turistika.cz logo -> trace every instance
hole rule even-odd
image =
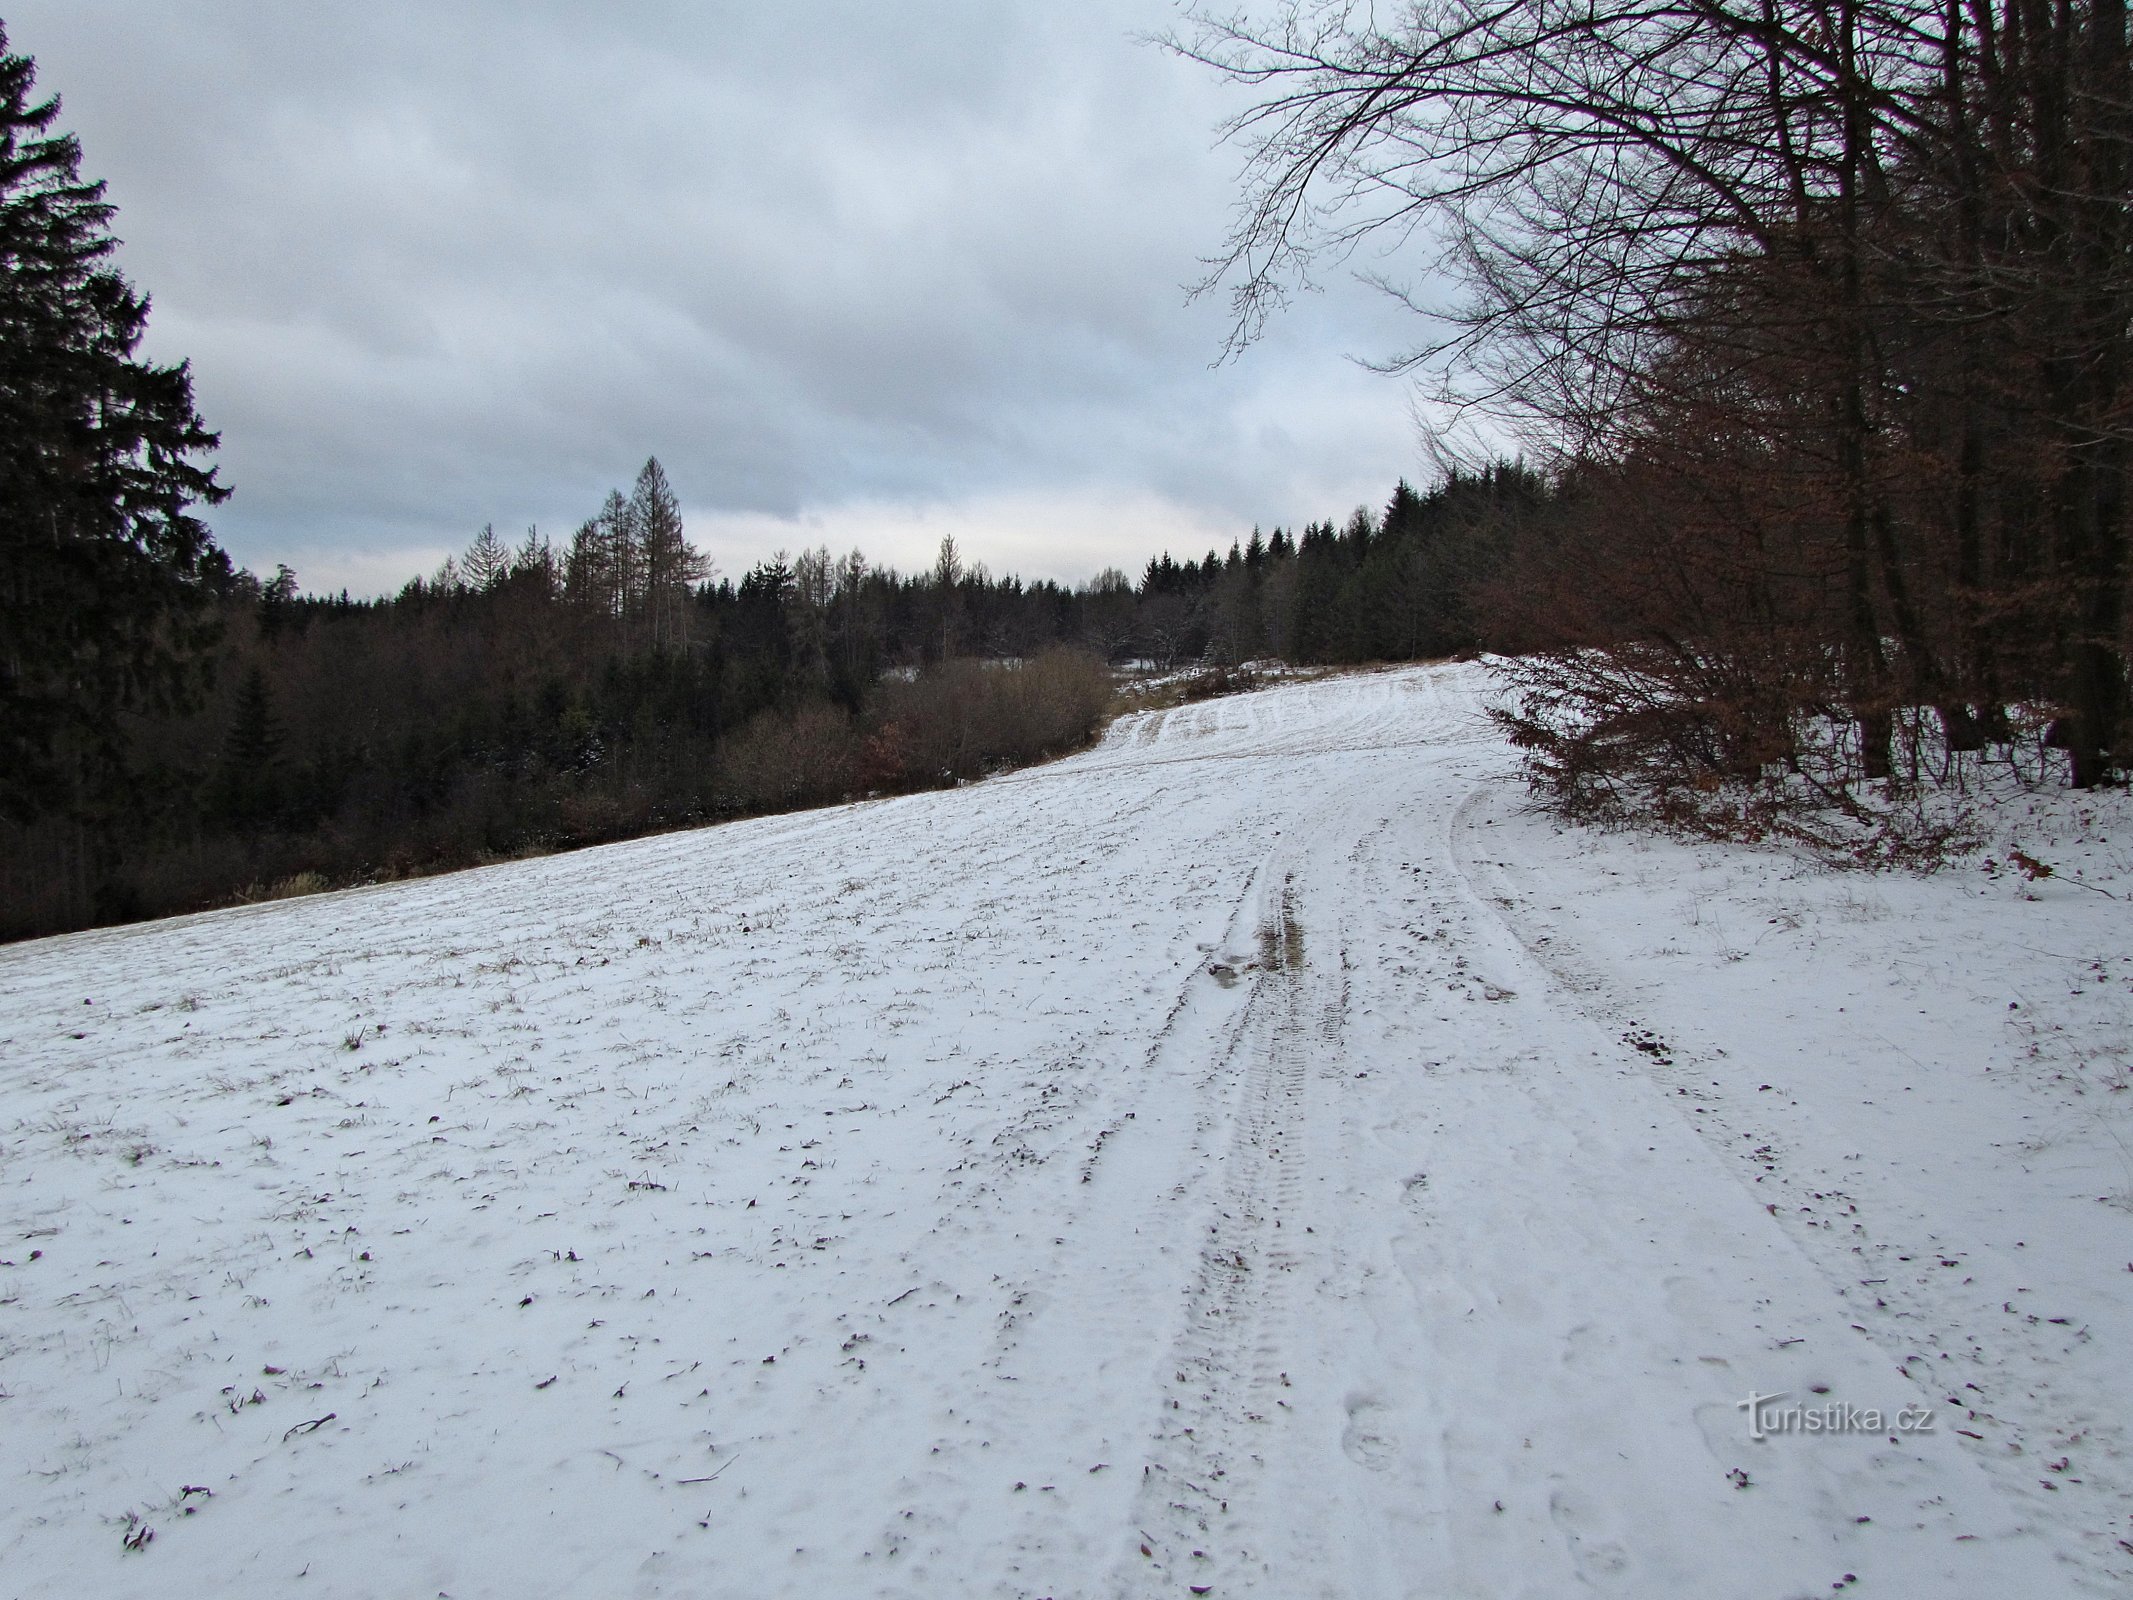
[[[1934,1412],[1930,1406],[1907,1405],[1891,1413],[1872,1407],[1859,1407],[1843,1402],[1830,1401],[1811,1405],[1800,1403],[1785,1404],[1789,1391],[1766,1395],[1754,1392],[1735,1406],[1748,1414],[1750,1438],[1760,1441],[1773,1436],[1793,1434],[1917,1434],[1934,1432]]]

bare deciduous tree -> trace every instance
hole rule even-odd
[[[1682,491],[1709,507],[1740,495],[1789,509],[1786,523],[1709,524],[1706,566],[1743,623],[1782,594],[1786,637],[1805,631],[1828,666],[1802,680],[1785,718],[1843,711],[1861,776],[1889,778],[1899,707],[1931,706],[1952,750],[2004,735],[2010,701],[2055,705],[2075,784],[2102,782],[2124,763],[2127,342],[2133,315],[2133,208],[2127,193],[2133,108],[2124,0],[2072,0],[2060,6],[1944,0],[1414,0],[1391,17],[1326,0],[1290,0],[1258,19],[1203,11],[1175,48],[1262,92],[1226,129],[1248,152],[1241,209],[1208,282],[1230,288],[1240,342],[1323,264],[1389,245],[1421,249],[1419,275],[1378,281],[1432,319],[1428,336],[1382,365],[1426,377],[1442,399],[1499,416],[1558,460],[1649,480],[1639,461],[1707,475]],[[1686,613],[1662,620],[1684,648],[1742,648]],[[1648,645],[1662,621],[1641,605],[1613,619]]]

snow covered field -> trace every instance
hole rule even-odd
[[[12,1596],[1569,1596],[2043,1596],[2122,1593],[2133,1572],[2133,830],[2123,801],[2043,797],[2015,843],[2100,889],[1963,865],[1932,879],[1827,874],[1783,854],[1567,831],[1527,814],[1468,667],[1307,682],[1123,722],[1086,755],[968,788],[652,839],[532,863],[0,949],[0,1594]],[[1781,1431],[1872,1409],[1879,1432]]]

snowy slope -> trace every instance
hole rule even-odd
[[[1467,668],[1313,682],[1126,721],[1083,757],[964,789],[707,830],[431,880],[0,950],[0,1593],[12,1595],[936,1595],[1918,1596],[2112,1594],[2128,1575],[2133,1157],[2126,1157],[2127,902],[2048,882],[1827,878],[1779,856],[1568,833],[1524,814]],[[1935,1407],[1930,1433],[1751,1438],[1749,1391],[1867,1408]]]

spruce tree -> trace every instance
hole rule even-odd
[[[201,460],[218,442],[195,413],[187,365],[158,366],[135,359],[150,305],[108,261],[116,246],[103,184],[82,179],[78,141],[53,129],[60,101],[34,99],[34,62],[9,53],[0,28],[0,810],[17,818],[73,813],[110,796],[113,775],[123,769],[122,712],[183,705],[197,688],[197,662],[207,638],[209,589],[230,567],[190,507],[221,502],[227,494]]]
[[[271,695],[261,667],[253,665],[238,688],[224,745],[221,767],[210,795],[218,820],[237,831],[255,828],[272,818],[280,796],[282,733],[273,712]]]

